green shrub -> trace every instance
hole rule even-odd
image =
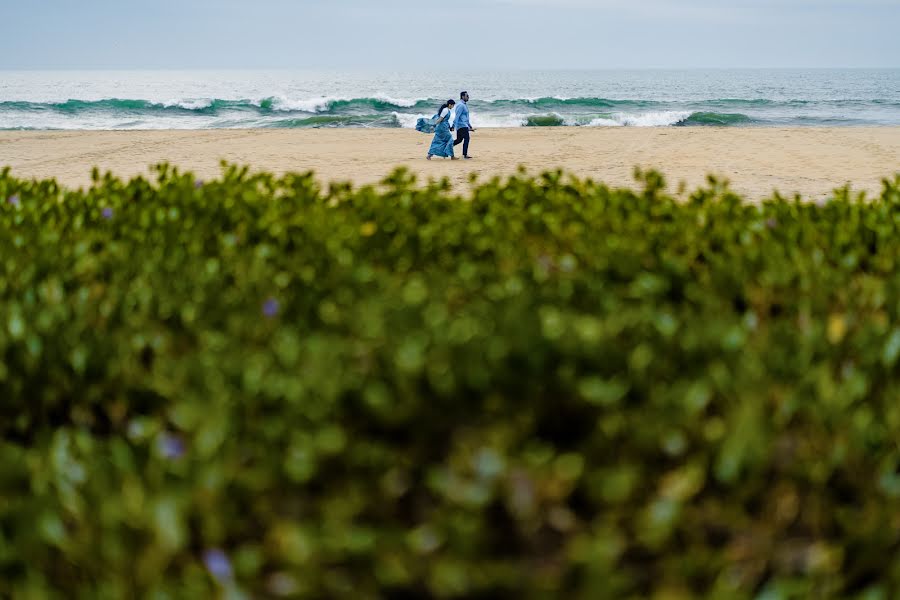
[[[453,196],[446,181],[420,186],[399,170],[380,188],[320,187],[311,174],[277,177],[228,166],[220,180],[204,182],[162,165],[156,182],[99,177],[86,192],[0,175],[0,597],[31,598],[568,598],[891,598],[900,593],[900,176],[886,182],[880,198],[864,199],[840,189],[825,204],[775,198],[750,205],[714,179],[684,202],[672,199],[658,173],[640,173],[641,190],[621,190],[555,173],[483,183],[467,199]]]

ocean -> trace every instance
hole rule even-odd
[[[525,71],[458,73],[398,73],[255,71],[64,71],[0,72],[0,130],[98,130],[351,127],[412,128],[419,117],[433,115],[441,103],[465,90],[470,92],[473,127],[610,126],[657,127],[682,126],[762,127],[767,126],[865,126],[900,125],[900,69],[743,70]]]

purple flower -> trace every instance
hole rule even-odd
[[[159,439],[158,444],[159,450],[164,457],[169,460],[175,460],[179,459],[185,455],[187,450],[186,445],[183,439],[175,434],[165,433]]]
[[[777,219],[773,218],[769,218],[766,222],[766,227],[769,229],[774,229],[778,226],[778,222]]]
[[[204,552],[203,561],[210,574],[217,580],[221,581],[231,579],[232,575],[232,566],[226,554],[220,549],[211,549]]]
[[[194,185],[195,189],[199,189],[204,186],[204,181],[202,180],[197,180]]]
[[[108,220],[113,217],[114,213],[113,209],[110,207],[105,207],[102,211],[102,217]]]
[[[8,198],[8,202],[14,206],[18,206],[20,204],[20,200],[18,195],[13,195]]]
[[[274,318],[279,312],[280,308],[280,304],[277,299],[272,298],[268,298],[263,305],[263,313],[266,317],[270,318]]]

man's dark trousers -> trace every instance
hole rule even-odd
[[[463,155],[468,157],[468,151],[470,139],[470,135],[469,128],[465,127],[457,128],[457,138],[454,143],[454,146],[456,146],[463,142]]]

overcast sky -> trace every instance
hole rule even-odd
[[[470,70],[474,69],[772,67],[900,67],[900,0],[458,0],[443,2],[433,0],[0,0],[4,24],[0,38],[0,69],[133,68],[313,68]]]

